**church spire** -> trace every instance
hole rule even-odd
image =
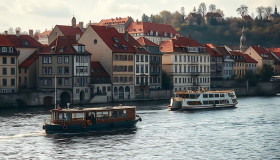
[[[240,50],[243,54],[244,50],[245,52],[247,48],[248,48],[246,36],[246,32],[244,27],[243,25],[242,32],[240,39]]]

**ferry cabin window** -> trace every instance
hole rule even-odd
[[[85,120],[85,114],[83,113],[72,113],[72,120],[75,121],[81,120]]]
[[[225,95],[224,94],[220,94],[220,97],[225,97]]]
[[[127,115],[126,114],[126,110],[122,110],[120,111],[119,112],[119,117],[126,117]]]
[[[219,100],[215,100],[215,104],[220,104],[220,101]]]
[[[213,98],[215,96],[213,94],[209,94],[209,98]]]
[[[203,94],[203,98],[208,98],[208,94]]]
[[[215,97],[219,97],[219,94],[215,94]]]
[[[201,101],[188,101],[187,104],[190,105],[202,105]]]
[[[97,119],[108,119],[108,111],[99,111],[101,112],[97,112]]]
[[[190,98],[193,99],[195,99],[199,97],[199,94],[190,94]]]
[[[88,112],[87,116],[87,120],[94,119],[95,119],[96,115],[95,117],[95,112]]]
[[[117,116],[118,112],[116,111],[109,111],[109,117],[112,119],[117,118],[118,114]]]
[[[209,104],[214,104],[216,102],[214,101],[209,101]]]
[[[204,106],[205,105],[209,104],[209,102],[207,101],[203,101]]]

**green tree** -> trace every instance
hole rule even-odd
[[[145,14],[143,14],[142,17],[142,22],[149,22],[149,17]]]
[[[265,64],[264,64],[260,72],[261,78],[262,76],[263,81],[269,81],[270,79],[274,74],[274,70],[272,66]]]

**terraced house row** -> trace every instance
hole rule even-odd
[[[173,92],[179,90],[195,90],[203,88],[210,89],[211,80],[241,78],[249,72],[258,73],[263,64],[270,64],[279,74],[279,48],[266,49],[260,46],[245,46],[246,39],[244,28],[242,32],[240,49],[236,49],[225,46],[217,46],[213,44],[201,44],[187,37],[180,36],[175,29],[168,25],[145,22],[133,22],[132,17],[101,20],[100,24],[94,25],[89,23],[85,29],[81,21],[78,25],[74,16],[70,25],[56,25],[53,30],[46,32],[42,38],[35,41],[32,29],[28,35],[22,35],[18,32],[14,35],[10,35],[6,32],[0,36],[0,94],[7,94],[28,91],[44,93],[41,100],[43,104],[53,104],[55,98],[53,93],[56,85],[58,103],[64,106],[68,103],[97,103],[115,101],[125,101],[139,99],[147,99],[165,89],[171,90]],[[43,45],[37,41],[49,42],[49,45]]]

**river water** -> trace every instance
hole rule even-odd
[[[45,160],[54,159],[145,159],[149,160],[152,159],[211,159],[215,160],[222,159],[280,159],[280,96],[273,97],[251,97],[239,98],[237,108],[231,109],[205,110],[195,111],[169,111],[167,108],[169,101],[162,101],[130,102],[122,105],[137,105],[137,113],[141,116],[143,121],[138,123],[136,129],[118,131],[78,134],[56,135],[47,135],[43,132],[42,127],[44,120],[50,117],[48,108],[36,107],[24,109],[16,109],[0,110],[0,160],[5,159],[41,159]]]

